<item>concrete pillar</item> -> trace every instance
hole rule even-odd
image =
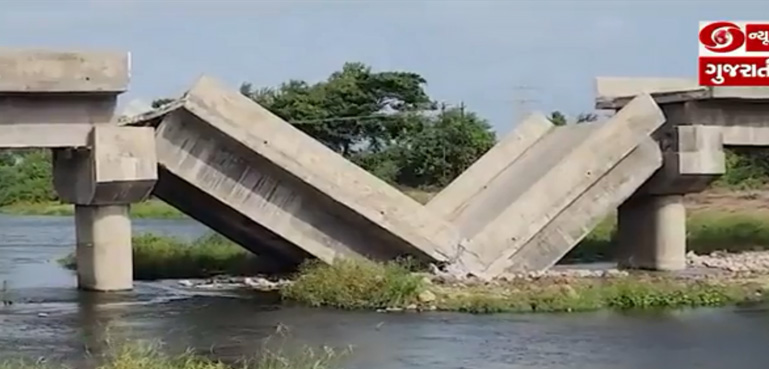
[[[670,271],[686,269],[686,214],[682,195],[635,195],[629,199],[619,208],[618,221],[618,265],[622,268],[644,269]]]
[[[133,273],[131,237],[131,224],[128,205],[75,205],[75,217],[77,242],[76,251],[78,284],[81,289],[100,291],[119,291],[132,289]]]

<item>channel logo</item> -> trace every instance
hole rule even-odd
[[[698,69],[699,83],[704,86],[769,86],[769,21],[710,21],[700,23],[698,36],[699,52]]]

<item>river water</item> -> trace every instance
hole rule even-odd
[[[56,260],[73,250],[74,239],[73,220],[68,217],[24,217],[0,216],[0,280],[7,280],[8,294],[16,303],[0,307],[0,358],[45,358],[50,362],[65,362],[79,367],[90,363],[88,357],[104,350],[105,342],[134,338],[163,342],[163,349],[173,352],[194,348],[214,357],[228,360],[257,352],[265,338],[274,335],[277,326],[287,327],[286,345],[327,345],[340,347],[353,346],[352,354],[343,362],[346,368],[388,369],[405,368],[436,369],[463,368],[590,368],[696,368],[701,369],[766,368],[769,362],[769,309],[763,307],[695,310],[660,313],[621,314],[608,312],[579,314],[477,315],[439,313],[419,314],[386,314],[338,311],[277,306],[274,298],[258,294],[188,292],[171,282],[136,283],[136,291],[114,294],[77,292],[75,275],[57,266]],[[134,223],[135,232],[152,232],[191,238],[204,234],[207,229],[189,220],[139,220]]]

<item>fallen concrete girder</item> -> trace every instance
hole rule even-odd
[[[495,173],[486,175],[489,180],[474,182],[470,176],[461,176],[444,191],[473,194],[459,199],[439,195],[427,206],[442,212],[469,240],[467,248],[484,267],[475,273],[481,277],[490,278],[515,268],[545,268],[555,263],[583,237],[581,229],[593,226],[600,215],[610,212],[648,178],[659,166],[659,150],[642,149],[641,160],[634,156],[621,165],[623,160],[641,144],[650,140],[649,136],[665,122],[662,112],[649,95],[640,95],[609,121],[550,128],[544,117],[532,116],[508,138],[493,148],[469,169],[467,173],[479,172],[484,167]],[[545,242],[536,238],[552,241],[554,237],[547,232],[564,232],[570,236],[551,246],[553,250],[535,250]],[[494,166],[489,158],[500,156],[499,152],[515,152],[507,167]],[[581,199],[596,198],[588,212],[572,211],[570,207],[585,208]],[[626,183],[624,171],[636,169],[639,174]],[[462,191],[455,190],[454,186],[465,187]]]
[[[133,118],[156,126],[157,157],[160,169],[155,195],[253,251],[296,263],[311,255],[329,263],[338,257],[361,256],[387,261],[407,254],[425,261],[472,263],[471,257],[462,254],[460,233],[448,222],[411,198],[355,165],[236,91],[228,90],[211,78],[203,77],[177,102],[148,116]],[[469,263],[468,271],[476,267]]]

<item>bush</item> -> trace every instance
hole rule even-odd
[[[51,156],[49,150],[35,150],[31,151],[4,151],[0,160],[0,206],[18,203],[36,203],[56,200],[57,198],[52,182],[52,169]]]
[[[407,261],[396,261],[384,263],[379,263],[364,259],[339,259],[331,266],[318,261],[309,261],[302,265],[294,283],[281,291],[282,296],[286,299],[300,302],[312,306],[328,306],[347,309],[373,309],[391,307],[402,307],[417,302],[422,287],[422,278],[411,273],[411,264]]]

